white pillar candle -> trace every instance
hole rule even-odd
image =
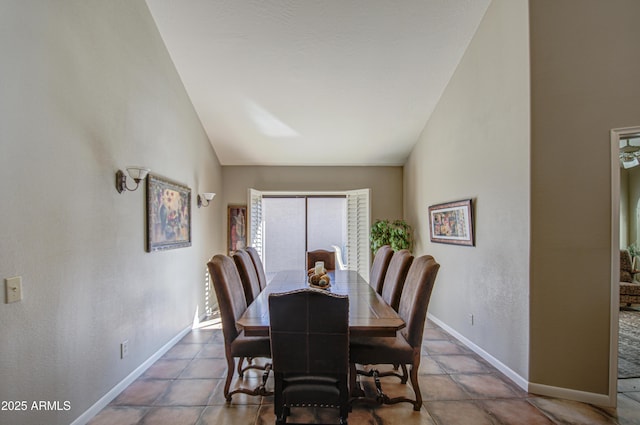
[[[320,275],[324,273],[324,262],[322,261],[317,261],[315,264],[315,273],[316,275]]]

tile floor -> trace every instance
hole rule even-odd
[[[408,403],[376,407],[360,404],[355,405],[349,416],[349,424],[457,425],[512,424],[640,424],[640,378],[619,381],[618,409],[601,408],[582,403],[537,396],[523,391],[486,362],[436,325],[429,321],[426,325],[420,371],[420,385],[424,402],[422,409],[416,413]],[[89,425],[116,425],[139,424],[152,425],[221,424],[248,425],[271,424],[275,422],[272,397],[259,397],[235,394],[231,405],[226,404],[223,395],[224,378],[226,374],[222,333],[205,322],[204,326],[191,332],[186,336],[90,421]],[[293,409],[289,422],[314,423],[337,423],[333,409]],[[383,378],[383,388],[391,397],[406,392],[412,395],[411,384],[401,385],[396,378]],[[257,382],[261,374],[248,372],[244,378]],[[369,392],[373,387],[367,377],[363,388]],[[238,382],[236,376],[232,388]]]

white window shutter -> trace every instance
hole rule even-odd
[[[263,230],[262,197],[262,192],[254,189],[249,189],[248,192],[249,218],[247,222],[249,227],[247,234],[249,235],[248,246],[253,246],[257,251],[262,261],[265,261],[263,249]]]
[[[348,268],[357,271],[367,282],[369,281],[370,261],[370,244],[369,240],[370,224],[370,189],[361,189],[347,192],[347,238],[348,238],[346,250]]]

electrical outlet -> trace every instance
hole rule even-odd
[[[473,326],[474,324],[474,315],[470,313],[468,316],[468,318],[469,324]]]
[[[128,340],[126,340],[121,343],[120,348],[121,355],[121,359],[123,359],[128,356],[129,352],[128,344]]]
[[[6,303],[12,303],[17,302],[22,300],[22,279],[20,275],[16,277],[8,278],[5,279],[6,285]]]

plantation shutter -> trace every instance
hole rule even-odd
[[[356,270],[367,282],[369,281],[370,259],[370,246],[369,242],[370,220],[370,189],[360,189],[347,192],[347,244],[346,249],[347,259],[347,267],[352,270]]]
[[[263,235],[262,192],[254,189],[249,189],[248,192],[249,218],[247,222],[249,227],[247,234],[249,235],[248,246],[253,246],[257,251],[262,261],[265,261],[263,249]]]

